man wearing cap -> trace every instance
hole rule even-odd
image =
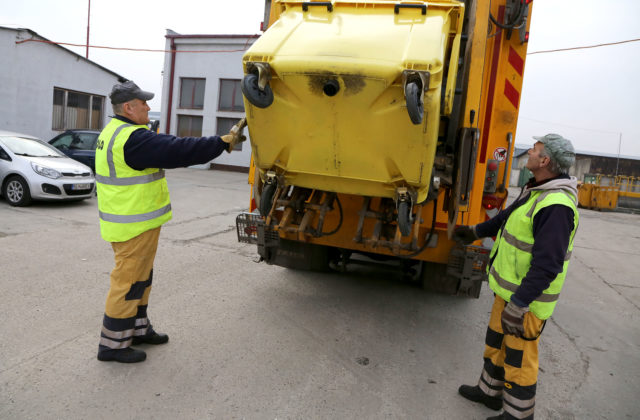
[[[538,342],[546,321],[552,314],[564,282],[579,220],[577,208],[577,179],[568,175],[568,171],[575,161],[575,152],[570,141],[557,134],[548,134],[542,137],[534,137],[537,142],[528,152],[527,167],[534,176],[523,188],[518,198],[507,208],[491,219],[478,225],[457,227],[453,239],[468,244],[482,237],[496,236],[487,269],[490,287],[496,294],[485,339],[484,366],[477,386],[462,385],[458,392],[468,400],[481,403],[494,410],[505,409],[501,414],[487,419],[533,419],[538,369]]]
[[[131,348],[132,344],[163,344],[168,342],[168,335],[155,332],[147,316],[147,307],[153,274],[153,266],[161,225],[172,219],[171,206],[164,168],[174,168],[205,163],[220,155],[225,150],[230,153],[236,144],[247,139],[242,135],[243,119],[227,135],[197,138],[191,137],[180,138],[150,131],[147,126],[149,122],[147,101],[153,98],[155,94],[141,90],[132,80],[113,86],[110,97],[115,115],[99,135],[96,150],[96,181],[101,237],[111,243],[115,256],[115,267],[111,273],[110,289],[107,296],[97,358],[102,361],[133,363],[145,360],[145,351]]]

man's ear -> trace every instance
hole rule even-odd
[[[122,109],[124,114],[128,116],[129,115],[131,114],[131,106],[130,102],[124,102],[123,105]]]
[[[542,158],[541,157],[540,163],[540,167],[545,167],[549,165],[550,163],[550,157],[546,156]]]

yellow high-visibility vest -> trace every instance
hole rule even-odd
[[[151,168],[136,171],[125,163],[123,148],[131,133],[141,128],[148,129],[147,125],[135,125],[113,118],[102,131],[98,137],[95,160],[97,192],[101,234],[104,240],[111,242],[124,242],[144,232],[162,225],[172,218],[171,206],[168,188],[163,169]]]
[[[492,249],[490,258],[494,262],[488,269],[490,287],[495,293],[506,301],[510,301],[511,296],[515,292],[530,269],[534,239],[533,234],[533,220],[538,211],[551,205],[559,204],[564,205],[572,209],[574,214],[574,226],[564,260],[563,271],[559,273],[546,290],[528,306],[534,315],[543,320],[549,318],[552,314],[558,299],[565,279],[570,258],[573,248],[574,237],[579,223],[579,216],[576,206],[576,197],[563,190],[533,190],[527,202],[514,210],[498,233],[495,243]]]

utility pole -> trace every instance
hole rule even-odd
[[[619,133],[619,141],[617,158],[615,175],[616,177],[618,176],[619,162],[620,158],[621,146],[622,133]]]
[[[88,60],[89,54],[89,43],[90,23],[90,6],[91,0],[88,0],[88,11],[87,26],[87,30],[86,49],[86,57]]]

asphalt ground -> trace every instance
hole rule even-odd
[[[96,198],[76,203],[38,203],[26,208],[13,208],[0,199],[0,419],[403,419],[483,419],[496,413],[457,395],[459,384],[475,384],[481,371],[484,337],[493,295],[485,284],[478,300],[427,293],[389,273],[360,267],[343,274],[299,272],[256,262],[256,247],[236,242],[235,215],[247,207],[249,190],[244,174],[192,169],[167,170],[175,218],[162,228],[149,309],[150,318],[156,330],[170,334],[168,345],[140,347],[147,351],[147,360],[134,366],[96,360],[100,327],[113,259],[111,247],[99,237]],[[568,276],[559,304],[542,336],[536,414],[537,419],[640,419],[640,279],[636,265],[640,260],[640,215],[580,210],[581,219]]]

